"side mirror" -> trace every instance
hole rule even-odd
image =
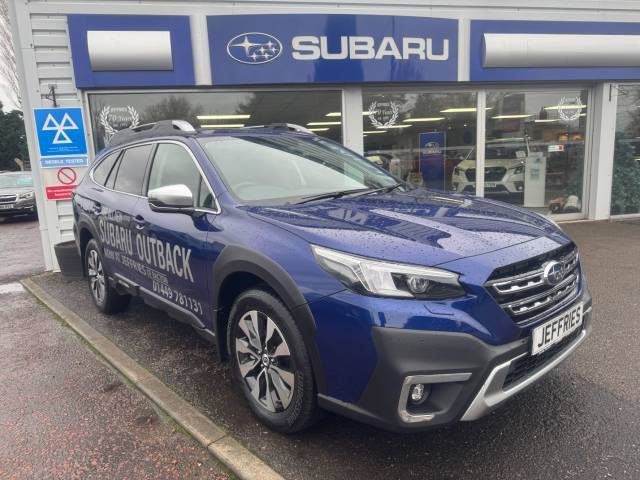
[[[179,213],[192,214],[194,211],[194,206],[193,195],[190,189],[184,184],[175,184],[161,187],[148,191],[148,202],[151,210],[158,212],[173,213]]]

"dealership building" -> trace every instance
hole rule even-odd
[[[406,181],[442,190],[474,194],[523,206],[560,220],[601,219],[640,214],[640,7],[637,2],[459,0],[454,2],[353,0],[347,1],[117,1],[9,0],[46,265],[50,269],[57,268],[53,245],[73,239],[70,193],[97,154],[118,130],[164,119],[183,119],[202,129],[237,128],[278,123],[297,124],[343,144]]]

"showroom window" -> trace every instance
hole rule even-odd
[[[94,145],[97,151],[108,145],[110,138],[119,130],[129,127],[166,119],[181,119],[189,121],[193,125],[204,129],[227,128],[237,128],[274,123],[292,123],[302,125],[320,135],[341,142],[342,138],[341,106],[342,100],[341,91],[263,91],[245,92],[229,91],[207,92],[150,92],[128,93],[98,93],[89,95],[89,102]]]
[[[476,94],[472,92],[407,92],[363,91],[363,135],[364,153],[367,159],[390,171],[394,175],[414,184],[442,190],[465,190],[475,194],[475,166],[476,122]],[[468,172],[463,180],[456,180],[454,173],[461,164]]]
[[[618,92],[613,170],[613,175],[611,199],[611,215],[633,214],[640,213],[640,85],[620,85]]]
[[[511,91],[487,92],[484,187],[485,197],[506,201],[545,213],[557,214],[582,212],[583,177],[585,158],[585,141],[587,121],[587,101],[588,95],[586,90],[557,90],[551,91]]]

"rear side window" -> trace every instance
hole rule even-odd
[[[93,171],[93,178],[96,183],[104,186],[106,183],[120,152],[115,152],[104,159],[100,163]]]
[[[142,195],[143,184],[148,160],[152,145],[142,145],[144,146],[134,147],[125,150],[119,164],[114,185],[115,190],[131,194]]]
[[[182,184],[187,186],[191,190],[194,200],[194,207],[213,208],[213,197],[208,187],[204,181],[193,159],[187,150],[178,144],[160,143],[157,148],[151,170],[149,180],[148,190],[170,185]]]

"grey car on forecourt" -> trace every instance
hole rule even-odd
[[[20,215],[32,215],[36,213],[35,191],[33,185],[32,173],[21,171],[19,172],[4,172],[0,173],[0,217]]]

